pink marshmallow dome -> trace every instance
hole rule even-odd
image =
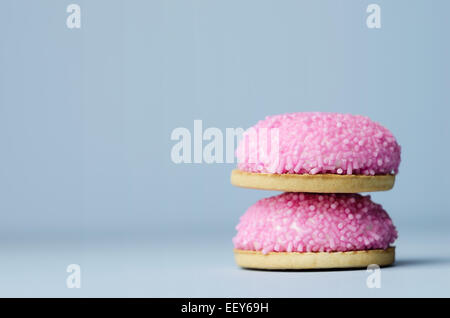
[[[364,175],[397,174],[401,158],[401,149],[395,138],[389,130],[365,116],[335,113],[305,112],[269,116],[245,132],[236,152],[239,170],[248,172],[263,173],[290,174],[359,174]],[[271,150],[276,148],[271,146],[274,139],[277,143],[276,152]],[[273,133],[273,128],[277,128],[277,134]],[[250,131],[256,135],[253,139]],[[264,147],[263,141],[267,148],[260,150]]]
[[[369,195],[364,196],[357,194],[318,194],[296,193],[283,193],[283,194],[263,199],[251,206],[241,218],[236,228],[239,233],[233,238],[234,248],[244,250],[260,251],[265,254],[272,252],[338,252],[377,249],[385,249],[397,239],[397,232],[390,218],[380,205],[372,202]]]

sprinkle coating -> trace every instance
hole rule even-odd
[[[397,174],[401,158],[401,148],[390,131],[378,123],[372,121],[367,116],[333,113],[308,112],[306,113],[292,113],[267,117],[245,132],[236,152],[239,169],[247,172],[288,174],[361,174],[366,175],[389,174]]]
[[[251,206],[241,218],[237,228],[237,234],[233,239],[235,249],[259,251],[265,254],[272,252],[338,252],[377,249],[385,249],[397,239],[397,232],[388,214],[383,210],[382,206],[371,201],[370,195],[364,196],[357,194],[319,194],[297,193],[283,193],[283,194],[263,199]]]

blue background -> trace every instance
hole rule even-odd
[[[442,243],[450,224],[448,192],[450,188],[448,174],[449,160],[450,44],[448,40],[450,1],[376,1],[381,7],[381,29],[367,29],[366,8],[372,1],[269,1],[265,0],[193,1],[107,1],[7,0],[0,3],[0,237],[9,253],[19,253],[18,245],[40,244],[53,256],[55,242],[69,242],[79,256],[62,260],[58,278],[48,275],[64,288],[64,264],[89,262],[87,249],[95,242],[128,242],[131,246],[147,240],[158,247],[173,241],[177,252],[196,246],[201,250],[203,241],[218,240],[227,253],[240,215],[257,200],[275,193],[231,187],[228,179],[234,164],[174,164],[170,158],[172,129],[184,126],[192,131],[194,119],[202,119],[204,128],[248,127],[270,114],[304,111],[331,111],[366,115],[388,127],[402,146],[402,161],[395,189],[372,195],[389,212],[400,232],[416,237],[422,233],[443,231],[444,235],[429,243]],[[81,5],[82,28],[78,30],[66,28],[66,6],[73,2]],[[30,288],[30,295],[65,295],[65,290],[43,290]],[[3,272],[13,291],[23,281]],[[35,259],[23,250],[23,262],[34,263]],[[124,267],[131,272],[134,263],[131,259]],[[179,264],[196,261],[188,255]],[[185,295],[206,295],[187,289]],[[188,238],[195,238],[197,243],[188,246]],[[11,268],[18,269],[18,261],[10,263]],[[232,255],[226,254],[232,268]],[[18,287],[17,296],[25,291]],[[100,257],[96,265],[103,267]]]

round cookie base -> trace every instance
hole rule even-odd
[[[306,174],[274,174],[246,172],[236,169],[231,173],[231,183],[235,186],[247,188],[288,192],[332,193],[355,193],[366,192],[385,191],[393,188],[395,180],[395,175],[388,174],[371,176],[361,175],[347,175],[325,174],[308,175]]]
[[[369,265],[374,264],[381,266],[385,266],[392,265],[395,260],[395,247],[390,247],[385,250],[381,249],[353,251],[345,252],[271,252],[267,254],[257,251],[234,249],[234,253],[236,262],[240,267],[252,269],[281,270],[296,270],[319,269],[334,269],[357,268],[365,268]]]

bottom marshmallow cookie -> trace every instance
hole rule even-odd
[[[394,263],[395,257],[395,249],[391,246],[397,237],[397,232],[390,218],[380,205],[372,202],[369,195],[365,196],[357,194],[319,194],[297,193],[282,193],[284,194],[263,199],[252,205],[241,218],[237,228],[238,233],[233,239],[236,261],[238,265],[247,268],[272,269],[300,269],[345,268],[365,267],[371,264],[376,264],[384,266]]]

